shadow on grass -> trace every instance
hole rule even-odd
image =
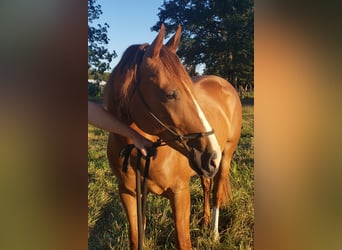
[[[124,249],[129,246],[127,237],[128,231],[126,230],[122,230],[124,223],[127,223],[125,213],[120,200],[118,197],[113,197],[108,203],[104,204],[100,211],[100,214],[95,224],[92,228],[89,228],[88,249],[91,250],[101,250],[112,249],[116,247],[120,238],[120,242],[126,242],[127,246],[122,246]],[[124,236],[125,240],[122,239]]]
[[[104,97],[100,95],[101,96],[89,96],[88,94],[88,101],[90,101],[95,102],[99,104],[103,104],[103,101]]]
[[[254,97],[246,97],[242,99],[241,98],[241,102],[243,106],[249,106],[247,105],[251,106],[254,106]]]

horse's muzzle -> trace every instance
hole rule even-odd
[[[199,175],[204,176],[210,178],[214,177],[217,172],[219,168],[215,160],[217,157],[217,153],[214,151],[209,151],[201,152],[195,149],[192,149],[190,153],[190,157],[189,159],[190,165]]]

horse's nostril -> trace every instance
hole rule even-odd
[[[211,166],[215,168],[217,167],[216,164],[215,159],[216,161],[217,156],[216,152],[213,152],[210,157],[209,160],[210,167]]]

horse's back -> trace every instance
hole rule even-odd
[[[209,122],[214,128],[220,145],[223,146],[227,142],[237,142],[239,138],[241,130],[242,110],[241,102],[237,92],[231,84],[223,78],[215,76],[198,76],[193,78],[196,97]]]

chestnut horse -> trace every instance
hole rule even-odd
[[[110,112],[123,121],[130,125],[140,133],[151,140],[162,139],[168,146],[158,148],[158,155],[151,163],[149,175],[147,183],[149,192],[169,198],[171,204],[175,223],[176,244],[178,249],[191,249],[191,245],[189,225],[190,221],[190,189],[189,184],[191,176],[198,173],[201,177],[204,194],[204,222],[208,225],[210,216],[210,205],[209,198],[212,178],[214,180],[213,189],[213,205],[212,228],[215,238],[218,239],[218,228],[219,208],[228,200],[230,192],[229,172],[231,159],[240,137],[242,113],[241,102],[235,89],[224,79],[214,76],[202,76],[191,79],[176,54],[181,32],[180,25],[175,35],[163,46],[164,26],[163,24],[157,36],[151,45],[145,44],[130,46],[124,53],[120,61],[111,74],[105,89],[105,105]],[[111,168],[117,177],[120,195],[127,215],[130,227],[130,249],[138,249],[135,168],[136,152],[132,152],[127,173],[122,170],[123,159],[118,157],[121,148],[133,141],[117,134],[109,134],[107,153]]]

